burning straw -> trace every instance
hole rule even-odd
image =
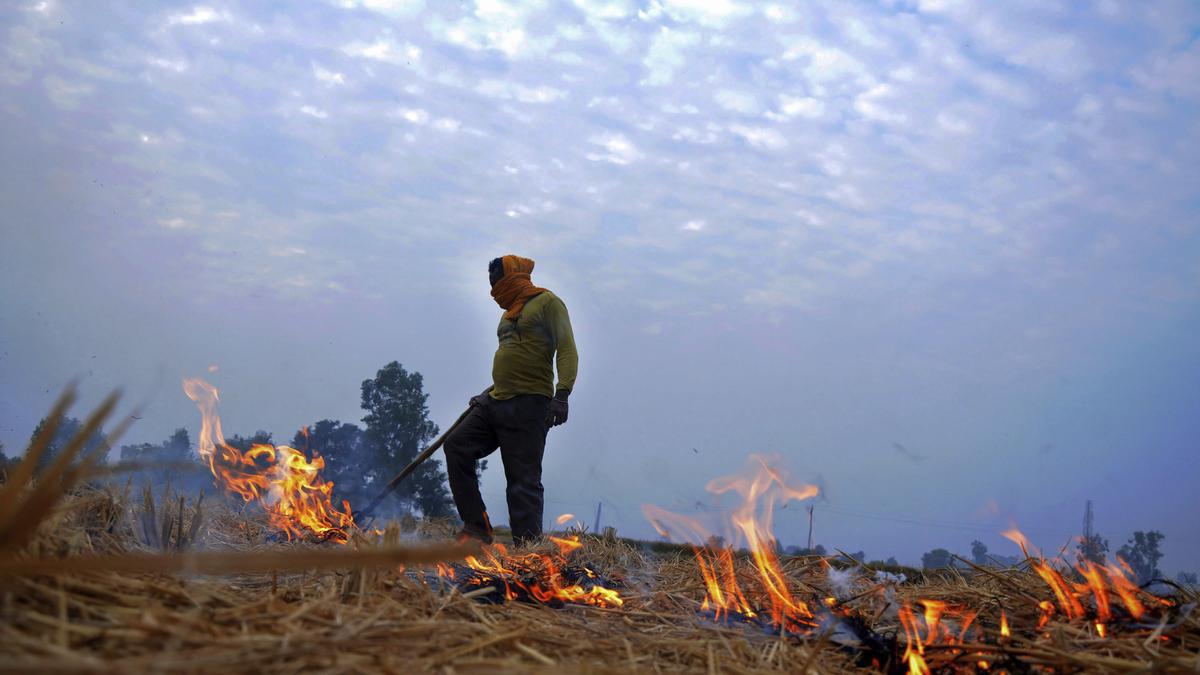
[[[219,392],[214,386],[199,378],[190,378],[183,381],[184,392],[198,405],[203,419],[198,444],[199,453],[211,470],[215,480],[222,489],[240,496],[244,501],[258,503],[269,515],[270,521],[290,539],[313,534],[345,544],[355,524],[349,505],[345,500],[340,507],[332,503],[333,484],[320,475],[325,465],[323,457],[315,456],[310,459],[302,452],[289,446],[265,444],[254,444],[245,452],[226,443],[217,411]]]
[[[453,547],[399,548],[399,528],[389,527],[382,539],[351,533],[345,547],[273,541],[270,514],[236,513],[219,505],[208,507],[202,539],[243,550],[146,554],[129,491],[78,489],[87,462],[56,461],[40,478],[31,481],[37,441],[0,493],[0,619],[0,653],[7,669],[289,672],[312,669],[365,672],[426,671],[541,672],[1070,672],[1193,671],[1199,668],[1200,624],[1190,590],[1165,598],[1119,582],[1110,568],[1072,568],[1034,556],[1017,569],[969,568],[903,580],[839,558],[776,556],[764,498],[805,499],[803,490],[765,462],[752,474],[710,484],[760,501],[734,511],[742,548],[705,546],[717,540],[701,537],[677,554],[654,555],[626,541],[574,532],[521,552],[489,547],[471,554]],[[575,585],[578,569],[593,572],[621,602],[546,602],[538,593]],[[162,510],[180,532],[184,512]],[[464,563],[425,565],[438,556],[463,558]]]
[[[75,461],[89,438],[101,428],[104,420],[116,406],[118,396],[115,392],[103,402],[45,470],[36,473],[38,462],[48,451],[59,421],[76,396],[70,388],[56,403],[41,434],[34,438],[22,461],[0,488],[0,576],[24,576],[105,571],[130,574],[165,573],[220,574],[395,566],[458,560],[479,553],[478,545],[438,544],[409,548],[395,546],[362,550],[210,551],[168,554],[126,553],[103,555],[82,555],[63,558],[37,558],[21,554],[21,548],[32,539],[39,527],[54,514],[55,507],[82,478],[94,472],[94,456]],[[147,532],[155,533],[153,499],[147,487],[143,515],[150,517]],[[178,546],[182,547],[187,538],[183,536],[184,501],[181,496],[178,512],[179,526]],[[191,539],[195,538],[199,525],[200,512],[198,504],[189,530]],[[161,544],[169,540],[173,519],[165,517]],[[110,443],[127,428],[124,423],[106,442]]]

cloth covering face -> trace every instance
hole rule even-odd
[[[515,319],[519,317],[526,303],[530,299],[547,290],[533,285],[531,275],[536,262],[530,259],[510,254],[502,257],[504,275],[493,287],[491,293],[493,298],[502,309],[506,310],[504,317],[508,319]]]

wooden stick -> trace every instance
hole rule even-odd
[[[436,450],[440,448],[446,439],[466,418],[473,408],[469,406],[446,431],[441,434],[434,442],[412,460],[401,472],[391,479],[379,495],[370,502],[364,509],[359,512],[360,517],[374,517],[373,512],[385,498],[393,492],[405,478],[415,471],[417,467],[428,459]],[[368,525],[363,525],[364,529]]]

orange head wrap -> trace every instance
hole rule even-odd
[[[531,273],[534,268],[535,262],[530,259],[514,255],[504,255],[502,259],[504,276],[492,287],[491,295],[500,307],[506,310],[504,315],[504,319],[515,319],[519,317],[526,302],[531,298],[547,290],[533,285],[531,279]]]

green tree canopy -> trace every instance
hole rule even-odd
[[[971,543],[972,560],[976,565],[985,565],[989,562],[987,557],[988,549],[986,545],[980,541],[976,540]]]
[[[1166,538],[1161,532],[1151,530],[1150,532],[1136,531],[1126,544],[1120,548],[1117,555],[1128,564],[1137,577],[1138,583],[1142,584],[1163,576],[1157,565],[1163,556],[1158,545]]]
[[[81,432],[83,425],[78,419],[64,415],[59,418],[58,425],[53,438],[45,451],[38,460],[37,468],[39,472],[51,464],[72,438]],[[106,462],[111,449],[106,439],[102,429],[97,429],[86,441],[82,450],[76,457],[76,461],[89,457],[96,456],[96,460],[100,463]],[[31,436],[31,444],[42,432],[51,421],[48,417],[40,420]]]
[[[193,452],[189,434],[185,428],[179,428],[166,440],[158,444],[145,443],[124,445],[120,447],[119,456],[121,462],[133,462],[146,465],[141,474],[153,482],[169,482],[178,487],[185,476],[198,473],[201,468],[198,455]]]
[[[827,555],[827,551],[823,545],[817,544],[814,548],[809,548],[794,546],[788,548],[788,554],[798,556],[823,556]]]
[[[226,444],[237,449],[243,453],[248,452],[253,445],[269,445],[273,444],[273,437],[272,433],[262,430],[258,430],[249,437],[244,437],[240,435],[236,434],[225,439]]]
[[[922,566],[927,569],[933,569],[948,568],[952,566],[953,559],[951,552],[943,548],[938,548],[925,553],[922,557]]]
[[[427,395],[423,390],[423,379],[420,373],[406,371],[399,362],[393,361],[379,370],[375,378],[362,382],[362,407],[367,413],[363,418],[373,460],[371,464],[378,472],[373,483],[380,486],[410,462],[438,433],[438,426],[428,419]],[[408,480],[393,493],[397,498],[420,509],[425,516],[439,517],[449,515],[452,505],[444,471],[437,459],[432,458],[420,466]]]

